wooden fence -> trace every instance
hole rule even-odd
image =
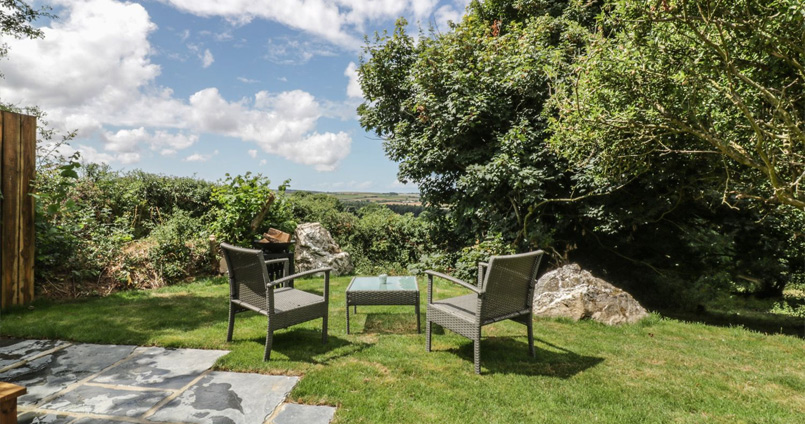
[[[27,304],[34,299],[34,242],[35,238],[34,219],[34,199],[31,195],[31,184],[35,174],[36,117],[7,112],[2,112],[0,118],[0,171],[2,178],[0,207],[2,220],[0,227],[0,291],[0,308],[4,309],[10,306]]]

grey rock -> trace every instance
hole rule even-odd
[[[570,264],[545,274],[538,281],[535,288],[533,308],[535,316],[552,317],[564,317],[576,320],[585,319],[591,319],[610,325],[636,322],[649,315],[646,309],[637,302],[630,294],[583,270],[576,264]]]
[[[295,233],[296,243],[294,253],[295,268],[298,273],[322,267],[333,267],[332,274],[337,276],[351,273],[354,268],[349,254],[342,251],[329,232],[319,223],[307,223],[297,226]]]

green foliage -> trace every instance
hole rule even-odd
[[[132,231],[138,239],[147,236],[154,227],[180,209],[188,212],[195,217],[200,217],[208,212],[213,184],[196,178],[164,176],[136,170],[123,174],[112,170],[108,165],[88,164],[84,170],[85,178],[93,183],[98,194],[91,199],[96,203],[94,207],[110,209],[114,216],[127,216],[131,221]]]
[[[428,227],[425,222],[416,218],[412,214],[400,215],[381,205],[372,204],[366,206],[358,211],[359,218],[349,236],[346,244],[341,247],[351,254],[357,273],[370,274],[378,274],[386,272],[404,273],[409,265],[418,261],[420,257],[428,248]]]
[[[564,69],[581,45],[597,9],[572,2],[521,1],[472,3],[466,17],[449,32],[419,38],[418,42],[404,31],[406,21],[399,22],[393,35],[378,36],[366,48],[366,57],[359,69],[366,102],[359,107],[362,126],[382,136],[387,156],[400,163],[400,181],[414,181],[420,187],[423,203],[435,209],[447,208],[456,230],[443,246],[454,249],[470,244],[489,232],[501,234],[520,249],[529,249],[545,244],[552,236],[534,217],[559,215],[553,204],[541,202],[590,192],[595,188],[581,186],[569,178],[568,165],[554,154],[545,143],[546,120],[542,117],[543,106],[550,97],[550,79]]]
[[[331,195],[323,193],[295,192],[289,197],[289,201],[293,209],[293,215],[297,222],[318,222],[324,226],[341,246],[344,246],[353,230],[357,219],[355,214],[346,211],[344,204],[335,197]]]
[[[482,241],[472,246],[463,248],[456,264],[455,276],[465,281],[472,283],[477,282],[478,276],[478,266],[479,262],[488,262],[489,258],[494,255],[504,255],[516,253],[511,245],[506,242],[501,234],[490,234]]]
[[[403,274],[410,265],[417,263],[423,253],[431,250],[432,246],[429,241],[429,224],[411,214],[400,215],[385,206],[366,202],[342,202],[332,195],[317,193],[296,192],[290,198],[294,211],[294,216],[298,222],[319,222],[328,230],[342,249],[350,254],[358,274],[377,274],[387,272]],[[356,206],[361,206],[356,209],[346,210]]]
[[[208,235],[201,219],[192,217],[190,213],[178,208],[171,217],[152,231],[150,237],[155,243],[148,251],[148,257],[152,266],[161,280],[168,284],[193,276],[210,263],[210,257]]]
[[[574,74],[556,79],[558,119],[554,121],[554,141],[567,156],[578,162],[594,164],[594,171],[603,177],[618,179],[623,176],[651,172],[663,155],[706,156],[722,169],[712,182],[721,186],[726,201],[735,202],[742,198],[757,198],[805,209],[805,202],[801,182],[805,167],[805,119],[801,112],[805,107],[805,79],[802,40],[805,36],[805,4],[799,0],[740,0],[724,2],[715,0],[641,1],[612,1],[599,22],[607,31],[596,32]]]
[[[211,230],[217,240],[250,247],[252,241],[257,239],[271,227],[287,232],[292,233],[296,226],[292,216],[292,205],[286,200],[285,191],[289,180],[279,186],[276,193],[268,187],[271,181],[259,174],[255,175],[248,172],[244,175],[232,176],[228,175],[213,188],[211,195],[211,200],[213,207],[211,211]],[[263,220],[256,227],[252,227],[253,220],[259,216],[268,202],[271,202]]]

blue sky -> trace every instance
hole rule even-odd
[[[385,157],[380,139],[360,128],[355,109],[363,100],[354,70],[359,61],[364,34],[393,29],[394,21],[402,15],[411,23],[411,33],[417,33],[417,25],[445,28],[448,20],[458,21],[469,0],[45,0],[32,3],[52,5],[58,20],[38,22],[46,34],[43,40],[5,40],[10,46],[9,58],[0,64],[5,79],[0,81],[0,99],[22,106],[40,105],[53,128],[78,131],[78,136],[62,153],[80,151],[85,161],[104,162],[119,170],[139,169],[168,175],[195,176],[214,181],[227,174],[260,173],[269,177],[274,185],[291,178],[291,189],[334,191],[416,192],[416,187],[397,182],[398,165]]]

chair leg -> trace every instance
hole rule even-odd
[[[235,308],[230,302],[229,313],[229,319],[227,337],[227,342],[231,342],[233,337],[234,326],[235,314]]]
[[[322,332],[322,344],[326,344],[328,340],[328,316],[324,314],[322,325],[323,325]]]
[[[269,360],[273,342],[273,331],[270,326],[269,326],[267,330],[266,342],[264,356],[264,361],[268,361]]]
[[[476,374],[481,374],[480,361],[480,349],[481,335],[479,331],[476,337],[473,342],[474,342],[474,365]]]
[[[533,334],[533,320],[529,319],[527,325],[528,338],[529,348],[529,353],[531,357],[535,357],[534,339]]]
[[[431,352],[431,338],[432,334],[433,322],[431,321],[426,321],[426,350],[427,352]]]

